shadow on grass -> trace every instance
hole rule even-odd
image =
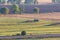
[[[0,24],[0,26],[9,26],[16,25],[20,25],[18,24]]]
[[[20,25],[24,23],[24,24],[28,23],[38,22],[38,20],[25,20],[27,21],[23,21],[12,24],[13,23],[7,24],[9,23],[5,24],[0,24],[0,26],[9,26],[16,25]],[[27,25],[28,25],[29,24],[27,24]]]
[[[39,20],[24,20],[26,21],[18,22],[18,24],[21,23],[28,23],[39,22]]]
[[[60,25],[60,21],[59,23],[52,23],[54,24],[44,25],[47,26],[53,26]]]

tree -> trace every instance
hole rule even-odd
[[[9,9],[6,7],[4,7],[0,9],[0,13],[4,14],[8,14],[9,13]]]
[[[20,9],[20,14],[24,12],[24,8],[20,8],[22,7],[18,8]]]
[[[39,9],[40,8],[36,7],[34,8],[34,12],[39,14]]]
[[[20,9],[19,11],[19,6],[17,4],[13,4],[15,5],[12,5],[12,10],[14,14],[15,14],[19,13]]]
[[[18,33],[15,35],[20,36],[20,34]]]
[[[1,2],[1,0],[0,0],[0,4]]]
[[[38,7],[36,7],[35,6],[34,11],[36,14],[34,20],[36,22],[40,21],[38,19],[39,15],[39,11],[40,11]]]
[[[3,3],[6,4],[7,4],[7,0],[3,0]]]
[[[21,35],[25,36],[23,35],[26,35],[26,31],[22,31],[21,34]]]
[[[34,4],[38,4],[38,1],[36,0],[34,2]]]

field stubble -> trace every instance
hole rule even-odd
[[[51,15],[45,14],[40,14],[39,19],[40,17],[40,21],[39,22],[35,22],[29,23],[30,22],[26,23],[21,23],[27,20],[34,20],[32,19],[36,16],[33,14],[28,14],[18,15],[14,15],[12,16],[8,14],[9,15],[4,15],[0,17],[0,34],[1,36],[8,35],[14,35],[21,32],[21,31],[25,30],[27,33],[28,34],[60,34],[60,24],[58,25],[59,24],[55,25],[49,25],[52,24],[60,22],[59,17],[60,19],[59,12],[58,14],[54,13],[56,14],[49,14]],[[52,21],[52,19],[53,19],[53,20]],[[48,25],[50,26],[47,26]]]

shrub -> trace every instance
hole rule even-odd
[[[21,35],[25,36],[23,35],[26,35],[26,31],[22,31],[21,34]]]
[[[20,10],[20,14],[24,12],[24,8],[22,7],[20,7],[19,10]]]
[[[34,10],[35,13],[39,13],[39,8],[37,7],[35,7]]]
[[[9,13],[9,9],[6,7],[4,7],[0,9],[0,13],[3,14],[8,14]]]
[[[19,6],[17,4],[13,4],[15,5],[12,5],[12,10],[14,14],[15,14],[19,13],[20,9],[19,11]]]
[[[15,35],[20,36],[20,34],[18,33]]]

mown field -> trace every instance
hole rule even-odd
[[[55,20],[56,21],[50,20],[41,20],[38,22],[25,22],[23,21],[29,20],[33,20],[33,18],[23,18],[19,17],[21,18],[17,17],[0,17],[0,36],[7,36],[16,35],[17,33],[21,33],[21,31],[26,31],[27,33],[27,35],[33,34],[31,35],[38,34],[60,34],[60,24],[57,24],[59,23]],[[55,24],[56,24],[56,25],[55,26]]]

